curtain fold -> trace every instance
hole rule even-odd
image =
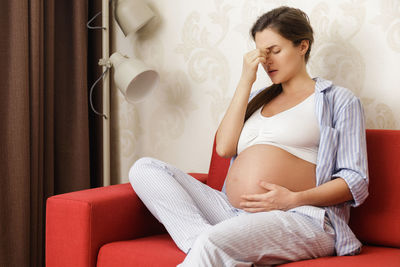
[[[87,95],[87,32],[86,28],[87,16],[87,2],[75,0],[73,1],[57,1],[55,7],[55,46],[57,50],[54,57],[55,64],[54,73],[54,85],[55,89],[54,104],[54,115],[56,119],[54,126],[54,143],[57,147],[54,151],[54,159],[68,159],[54,161],[55,186],[55,193],[73,191],[79,188],[90,188],[89,148],[89,133]],[[78,175],[72,175],[67,170],[73,169]]]
[[[89,128],[90,144],[91,184],[93,188],[103,184],[103,147],[102,122],[103,122],[102,118],[90,110],[89,113]],[[88,88],[90,88],[102,73],[102,67],[98,65],[99,58],[102,58],[102,34],[101,30],[88,30],[88,64],[89,64],[87,76],[88,76]],[[88,1],[89,20],[97,13],[102,10],[102,1]],[[95,92],[92,97],[94,105],[98,110],[102,110],[102,91],[99,87],[100,82],[95,89]],[[93,21],[92,25],[98,26],[102,24],[101,16],[99,16]]]
[[[100,186],[101,178],[91,178],[91,173],[98,173],[99,164],[91,163],[89,136],[98,133],[101,128],[89,131],[90,125],[99,125],[89,116],[88,97],[88,69],[97,67],[88,62],[88,33],[86,27],[88,15],[88,2],[77,0],[64,1],[48,0],[24,0],[22,1],[3,1],[0,11],[0,55],[1,59],[0,86],[0,208],[2,212],[0,219],[1,242],[0,249],[0,266],[44,266],[45,205],[47,197],[56,194]]]

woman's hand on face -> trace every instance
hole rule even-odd
[[[268,183],[264,181],[260,181],[259,185],[265,189],[269,190],[268,192],[260,194],[244,195],[241,196],[243,200],[240,204],[240,208],[248,212],[259,212],[275,210],[281,210],[285,211],[294,208],[298,206],[297,203],[296,192],[293,192],[284,187],[274,184]]]
[[[246,53],[243,57],[243,66],[241,79],[246,81],[252,84],[254,83],[256,79],[256,75],[258,67],[259,64],[262,63],[266,64],[268,54],[266,49],[262,50],[263,49],[256,49]]]

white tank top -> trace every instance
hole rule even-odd
[[[270,117],[266,117],[261,114],[262,107],[253,113],[245,123],[239,138],[237,149],[237,154],[239,154],[248,147],[257,144],[267,144],[277,146],[302,159],[310,162],[316,164],[320,137],[320,131],[315,110],[315,95],[314,93],[303,101],[295,106]]]

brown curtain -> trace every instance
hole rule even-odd
[[[91,185],[94,187],[102,185],[103,181],[102,171],[103,155],[102,151],[103,147],[102,124],[102,118],[90,110],[89,111],[89,127],[90,145]],[[102,55],[102,30],[88,30],[88,87],[89,89],[102,74],[102,67],[97,64]],[[90,19],[102,9],[102,1],[95,0],[91,1],[88,1],[88,18]],[[99,82],[95,89],[92,97],[94,106],[99,111],[102,107],[102,91]],[[100,26],[102,22],[100,15],[90,24],[93,26]]]
[[[98,143],[97,131],[88,129],[99,124],[99,122],[90,122],[91,118],[88,107],[88,75],[90,83],[94,72],[89,75],[87,69],[92,67],[93,62],[88,61],[94,54],[88,54],[88,33],[86,27],[89,6],[88,1],[74,0],[63,1],[51,0],[20,0],[16,1],[1,1],[0,16],[0,126],[0,229],[1,233],[0,258],[0,266],[44,266],[45,201],[51,195],[99,186],[102,177],[91,178],[91,175],[101,173],[97,168],[101,163],[93,164],[99,156],[91,156],[91,152]],[[94,136],[94,142],[89,140]]]

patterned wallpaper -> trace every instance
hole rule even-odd
[[[400,0],[339,0],[335,1],[235,0],[204,0],[200,1],[176,0],[148,0],[149,6],[158,16],[135,35],[125,37],[117,25],[113,23],[112,51],[118,51],[129,56],[136,56],[158,71],[161,79],[160,86],[144,102],[134,105],[127,103],[113,84],[112,88],[111,117],[112,121],[111,150],[112,184],[128,182],[127,174],[131,165],[140,157],[151,156],[172,164],[186,172],[208,172],[214,134],[235,90],[241,71],[243,53],[255,48],[248,31],[259,15],[277,6],[286,5],[300,8],[309,15],[315,34],[315,41],[308,66],[311,77],[321,76],[337,84],[348,88],[361,98],[365,109],[368,128],[400,129]],[[272,83],[260,67],[253,89],[264,87]]]

